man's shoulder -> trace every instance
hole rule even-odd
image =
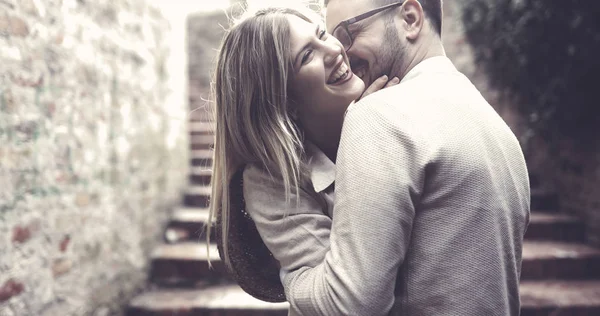
[[[433,105],[437,103],[460,102],[458,99],[465,99],[469,96],[481,94],[468,78],[459,71],[452,71],[428,72],[401,82],[400,84],[373,93],[353,104],[348,108],[348,112],[360,109],[371,111],[379,109],[386,110],[391,107],[397,111],[410,113],[415,111],[419,112],[425,104],[429,104]]]
[[[423,100],[422,95],[428,93],[426,90],[421,87],[419,83],[409,82],[399,84],[373,93],[350,105],[346,113],[346,119],[350,119],[363,120],[367,118],[378,117],[385,119],[393,119],[406,118],[411,116],[414,109],[419,107]]]

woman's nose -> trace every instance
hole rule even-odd
[[[332,42],[324,42],[324,63],[327,65],[333,65],[338,60],[338,56],[343,53],[342,52],[342,48],[338,45]]]

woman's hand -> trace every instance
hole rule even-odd
[[[400,80],[397,76],[388,81],[388,76],[384,75],[374,81],[363,93],[356,101],[360,100],[361,99],[370,94],[380,90],[386,88],[396,85],[400,82]]]

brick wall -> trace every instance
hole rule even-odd
[[[0,315],[113,315],[145,283],[149,247],[157,241],[169,207],[178,202],[181,189],[186,182],[188,145],[184,103],[172,102],[171,70],[167,65],[170,58],[169,46],[170,26],[157,7],[148,4],[149,0],[0,0]]]

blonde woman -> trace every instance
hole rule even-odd
[[[221,257],[245,290],[256,297],[269,301],[281,301],[285,299],[278,278],[279,267],[290,271],[303,266],[313,266],[321,262],[328,248],[333,202],[336,154],[345,112],[349,105],[361,96],[398,83],[397,77],[389,81],[385,76],[377,80],[365,91],[364,83],[350,71],[348,58],[340,42],[326,32],[319,17],[308,11],[285,8],[273,8],[262,10],[240,21],[227,32],[221,47],[215,73],[215,144],[210,212],[211,218],[218,218],[217,231]],[[256,229],[263,240],[255,240]],[[270,260],[270,251],[276,260]]]

